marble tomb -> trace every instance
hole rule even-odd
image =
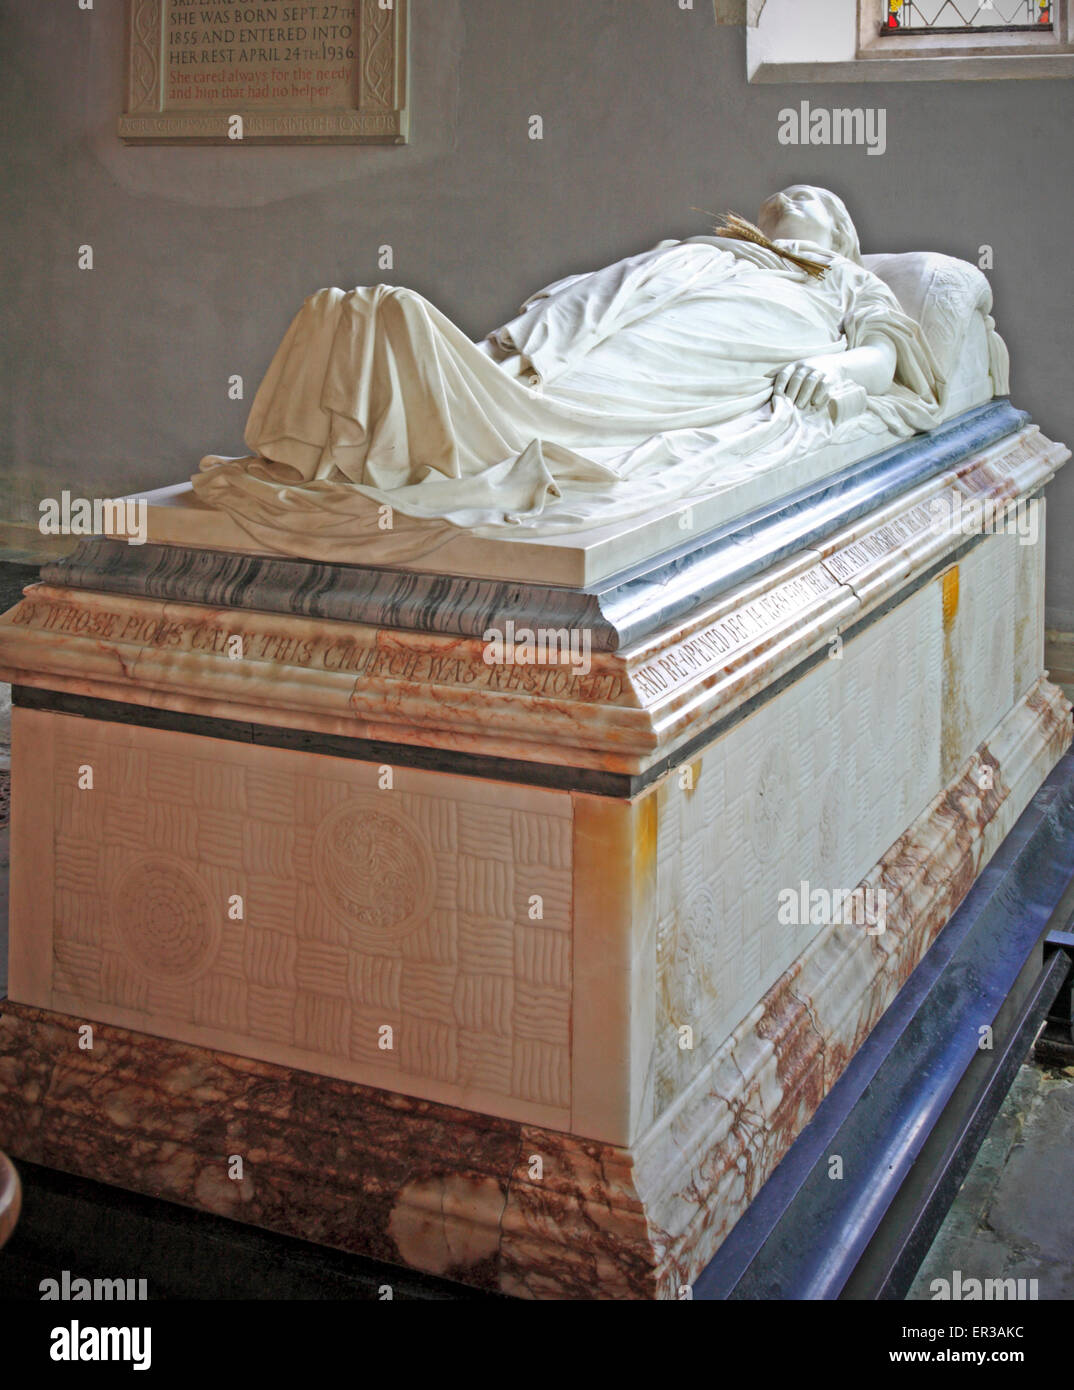
[[[44,572],[0,623],[0,669],[14,685],[11,980],[0,1023],[0,1148],[24,1158],[475,1285],[527,1297],[676,1298],[703,1269],[897,993],[1071,740],[1071,707],[1043,670],[1044,487],[1070,455],[1012,406],[986,280],[972,266],[929,254],[861,258],[803,227],[815,191],[787,190],[747,263],[804,285],[786,250],[876,278],[857,381],[823,366],[775,368],[762,406],[739,380],[741,409],[685,427],[676,401],[650,470],[573,436],[491,462],[463,449],[439,517],[427,515],[433,472],[358,484],[321,452],[297,481],[269,453],[209,462],[196,482],[148,495],[148,543],[96,537]],[[525,393],[509,333],[480,350]],[[356,334],[376,335],[370,304],[333,301],[312,312],[360,315]],[[734,251],[701,243],[724,294]],[[646,294],[668,269],[662,252],[644,266]],[[598,469],[618,470],[602,516]],[[487,506],[507,478],[512,505]],[[564,408],[548,383],[540,411]],[[681,455],[682,429],[706,436]]]

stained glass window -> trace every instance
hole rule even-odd
[[[1039,30],[1043,27],[1051,29],[1056,6],[1053,0],[886,0],[887,16],[881,32],[888,35],[910,32],[956,33],[985,30]]]

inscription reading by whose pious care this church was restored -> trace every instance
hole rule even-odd
[[[224,142],[267,141],[403,141],[406,134],[406,0],[158,0],[129,0],[127,109],[120,121],[120,134],[128,140]]]

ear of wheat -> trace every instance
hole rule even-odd
[[[814,278],[822,279],[828,268],[826,264],[798,254],[776,244],[772,241],[754,224],[734,213],[722,214],[722,220],[714,226],[715,235],[752,242],[772,251],[795,265]],[[697,211],[706,213],[706,209],[692,208]],[[714,217],[718,215],[709,212],[705,214]]]

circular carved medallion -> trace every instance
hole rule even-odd
[[[216,952],[219,936],[219,922],[205,886],[193,871],[180,862],[164,856],[146,856],[125,868],[112,895],[113,920],[131,963],[145,975],[162,982],[177,984],[191,981],[209,967]]]
[[[904,699],[907,688],[907,663],[902,660],[894,639],[883,642],[874,648],[867,679],[870,683],[871,706],[872,712],[870,736],[881,753],[886,755],[892,752],[901,729],[906,728],[899,718],[904,710]]]
[[[845,804],[848,793],[844,787],[840,773],[836,771],[828,776],[820,801],[817,816],[818,850],[819,862],[826,874],[833,878],[836,871],[836,864],[844,838]]]
[[[783,834],[788,811],[790,776],[789,761],[784,749],[777,741],[768,746],[763,756],[748,809],[748,829],[755,852],[760,860],[767,861],[773,857]]]
[[[676,1026],[687,1023],[699,1028],[705,1010],[716,992],[718,915],[715,898],[710,888],[702,885],[690,895],[680,911],[663,924],[658,934],[657,950],[660,979],[669,1019]]]
[[[398,937],[418,928],[427,918],[434,898],[435,874],[433,859],[417,827],[404,814],[381,799],[372,797],[347,800],[328,814],[317,829],[313,851],[314,880],[318,892],[328,911],[357,934]]]

